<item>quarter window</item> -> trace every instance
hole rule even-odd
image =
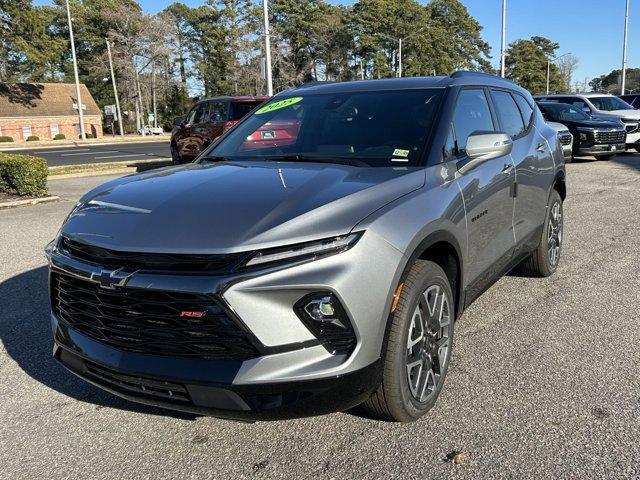
[[[525,129],[529,128],[532,121],[533,115],[533,108],[525,98],[521,95],[516,93],[513,96],[520,110],[525,125]]]
[[[502,129],[512,137],[516,137],[522,133],[525,128],[521,114],[519,109],[510,93],[503,91],[492,91],[492,96],[493,98],[497,116]]]
[[[494,127],[486,96],[483,89],[466,89],[461,91],[458,97],[454,113],[452,132],[445,148],[451,151],[455,151],[457,155],[465,154],[468,137],[475,131],[493,131]]]

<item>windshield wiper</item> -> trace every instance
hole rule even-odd
[[[296,154],[290,154],[284,155],[265,156],[260,158],[266,161],[285,162],[293,162],[330,163],[354,166],[359,167],[371,167],[368,163],[351,157],[337,156],[315,156]]]

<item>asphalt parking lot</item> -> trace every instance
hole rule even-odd
[[[452,363],[442,396],[432,412],[415,424],[392,424],[367,419],[354,412],[274,423],[247,424],[177,414],[124,401],[103,392],[72,376],[52,360],[44,247],[54,234],[79,195],[109,176],[51,181],[51,192],[64,197],[62,202],[0,211],[0,479],[37,478],[392,478],[640,478],[640,246],[640,154],[605,161],[587,161],[568,165],[568,196],[565,206],[565,242],[560,270],[550,279],[529,279],[513,275],[504,278],[479,299],[458,322]],[[446,459],[455,452],[463,452],[461,465]]]
[[[145,160],[170,160],[169,139],[167,135],[155,141],[147,141],[136,143],[114,143],[99,145],[92,145],[53,147],[44,147],[33,149],[13,150],[11,153],[31,155],[36,155],[45,159],[49,167],[71,165]],[[105,142],[110,141],[107,136]]]

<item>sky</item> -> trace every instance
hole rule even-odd
[[[571,53],[577,56],[580,63],[574,75],[573,82],[583,82],[621,67],[622,63],[622,53],[625,0],[507,0],[507,44],[518,39],[539,35],[547,37],[560,45],[557,55]],[[492,64],[499,66],[501,33],[501,10],[502,0],[460,0],[483,27],[482,37],[492,46]],[[627,67],[640,67],[640,0],[630,0]],[[146,12],[155,13],[170,4],[172,0],[138,0]],[[181,0],[192,7],[201,5],[204,0]],[[354,2],[347,0],[327,0],[334,4],[349,4]],[[37,4],[52,3],[47,0],[36,0]]]

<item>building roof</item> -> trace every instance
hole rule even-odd
[[[77,116],[77,111],[73,106],[76,101],[76,95],[75,84],[67,83],[0,83],[0,118],[15,117],[41,117],[64,116]],[[82,111],[86,115],[101,115],[101,111],[85,85],[81,84],[82,103],[87,107]]]

